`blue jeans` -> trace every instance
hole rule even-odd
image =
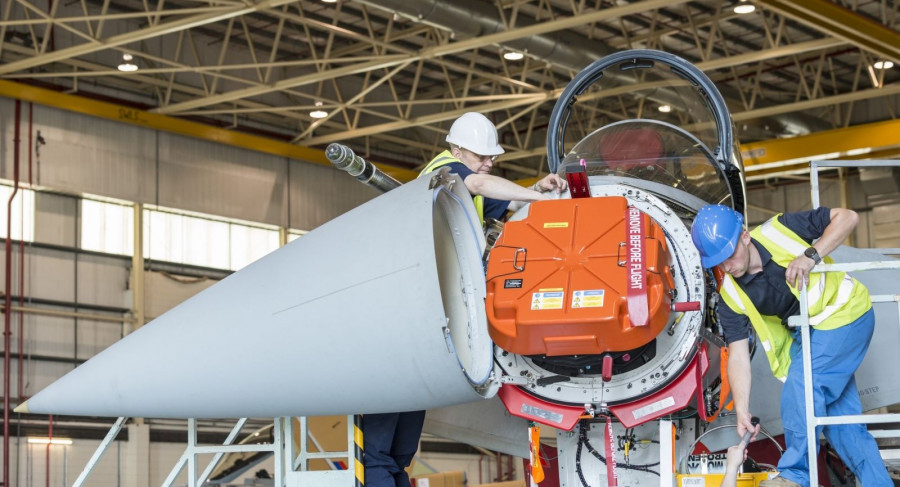
[[[867,313],[852,323],[833,330],[822,330],[810,329],[814,403],[816,417],[862,414],[862,408],[854,377],[855,372],[864,358],[874,331],[874,312],[871,308]],[[806,487],[809,483],[802,354],[798,330],[791,351],[791,362],[781,399],[781,413],[785,434],[786,449],[778,465],[779,475]],[[876,441],[862,424],[824,426],[824,433],[826,438],[864,487],[894,486],[880,456]],[[816,428],[817,438],[823,427],[820,426]]]
[[[363,421],[365,483],[366,487],[410,487],[410,481],[404,469],[409,465],[418,449],[418,445],[425,418],[425,411],[415,411],[411,412],[378,414],[364,414]]]

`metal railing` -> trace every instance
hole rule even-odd
[[[815,417],[815,408],[813,396],[812,363],[810,341],[810,328],[807,289],[803,286],[799,294],[800,315],[789,319],[791,326],[800,326],[802,339],[801,343],[803,367],[806,428],[810,483],[813,487],[818,485],[818,438],[816,431],[817,426],[853,424],[900,423],[900,414],[850,415],[823,417]],[[837,271],[843,272],[900,269],[900,260],[831,264],[818,264],[810,272],[823,273]],[[856,167],[860,165],[860,161],[812,161],[810,176],[813,208],[819,208],[818,167]],[[900,314],[900,294],[886,295],[871,295],[872,303],[896,303]],[[866,161],[866,166],[887,166],[900,167],[900,161]],[[880,431],[879,437],[900,437],[900,431]],[[886,254],[900,254],[900,249],[866,249]]]
[[[816,432],[816,426],[852,424],[900,423],[900,414],[887,414],[869,415],[865,414],[819,417],[815,416],[815,408],[813,394],[813,382],[809,316],[808,311],[807,290],[804,285],[799,294],[800,315],[788,320],[792,326],[799,326],[801,330],[801,344],[803,365],[806,430],[810,481],[810,485],[818,485],[818,436]],[[813,268],[810,272],[822,273],[834,271],[841,271],[845,272],[873,270],[900,269],[900,261],[880,261],[845,264],[820,264]],[[872,303],[895,302],[900,314],[900,294],[892,295],[871,295]],[[880,437],[900,437],[900,430],[891,432],[883,431]]]
[[[359,428],[351,414],[347,419],[347,449],[339,451],[325,451],[309,430],[306,417],[298,417],[299,431],[295,442],[293,417],[274,418],[272,443],[234,444],[247,421],[247,417],[239,419],[225,440],[221,445],[198,445],[197,440],[197,419],[188,419],[187,446],[164,481],[161,487],[171,487],[187,467],[187,487],[200,487],[207,483],[211,474],[224,456],[230,453],[259,452],[272,452],[274,459],[274,487],[291,487],[305,485],[313,485],[325,487],[349,487],[361,485],[359,468],[360,448],[357,436]],[[106,435],[72,486],[82,487],[104,454],[115,439],[128,418],[120,417]],[[310,470],[310,460],[325,460],[330,470]],[[214,455],[201,473],[197,475],[199,464],[198,455]],[[347,468],[338,468],[331,460],[336,459],[345,460]],[[319,451],[309,451],[310,443]]]

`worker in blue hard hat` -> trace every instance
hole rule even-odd
[[[548,174],[529,188],[524,187],[490,173],[496,159],[506,151],[499,145],[497,130],[494,124],[486,117],[480,113],[470,112],[462,115],[454,121],[446,138],[449,148],[439,154],[425,166],[420,175],[432,172],[442,167],[448,167],[451,173],[459,175],[471,194],[479,216],[482,222],[487,218],[501,219],[508,210],[514,211],[526,203],[549,198],[550,191],[558,193],[567,188],[566,180],[555,174]]]
[[[753,428],[749,406],[751,375],[749,338],[752,325],[775,376],[784,382],[781,404],[781,415],[785,433],[786,449],[778,464],[779,476],[763,482],[759,486],[809,486],[802,361],[799,329],[786,328],[788,316],[799,314],[798,288],[805,283],[808,289],[815,416],[855,415],[863,413],[854,375],[866,352],[874,330],[874,314],[867,288],[844,272],[810,273],[811,269],[822,261],[849,236],[858,223],[858,214],[848,209],[822,207],[811,211],[779,214],[749,232],[745,227],[743,215],[725,205],[707,205],[698,212],[691,229],[692,238],[700,253],[702,265],[707,268],[719,267],[724,273],[717,313],[729,351],[727,371],[736,410],[739,437]],[[874,439],[862,424],[828,425],[824,430],[826,438],[865,487],[893,486]]]

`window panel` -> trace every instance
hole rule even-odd
[[[276,230],[199,216],[178,214],[177,212],[145,209],[144,250],[145,258],[176,263],[223,269],[237,270],[278,248],[278,231]]]
[[[278,231],[237,224],[231,224],[231,270],[237,270],[247,265],[278,248]]]
[[[34,241],[34,216],[35,212],[34,195],[33,191],[20,188],[17,193],[13,201],[12,208],[11,238],[15,240],[22,240],[30,242]],[[0,202],[2,202],[2,206],[0,206],[0,238],[7,238],[7,216],[9,199],[13,192],[14,188],[10,186],[0,185]]]
[[[183,257],[183,215],[152,210],[144,210],[144,256],[148,259],[179,263],[185,263]]]
[[[207,267],[220,268],[228,268],[228,248],[229,224],[225,222],[192,217],[185,217],[184,222],[184,262]]]
[[[87,250],[124,255],[133,255],[133,207],[113,203],[84,199],[81,203],[81,248]]]

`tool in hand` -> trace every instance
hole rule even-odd
[[[744,443],[745,447],[749,444],[750,439],[754,433],[754,431],[752,431],[748,430],[743,436],[742,441]],[[758,417],[754,416],[751,418],[751,422],[754,427],[758,425],[760,423],[760,419]]]

